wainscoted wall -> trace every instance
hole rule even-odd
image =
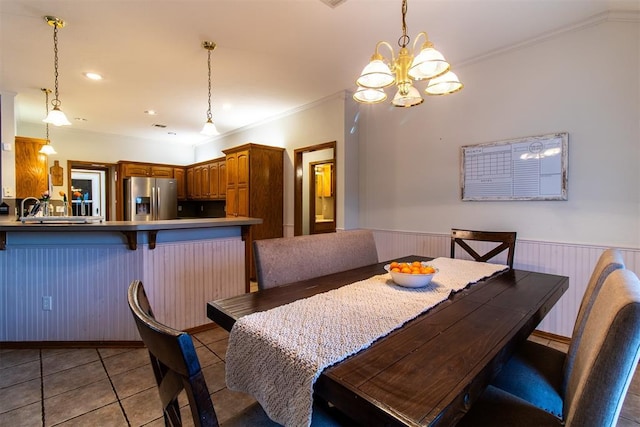
[[[127,305],[127,288],[132,280],[139,279],[143,281],[156,316],[160,321],[180,330],[209,323],[206,317],[206,301],[244,293],[244,242],[238,237],[206,240],[159,243],[153,251],[145,244],[140,244],[135,252],[122,245],[86,245],[64,246],[44,245],[38,248],[17,245],[0,252],[0,341],[81,341],[140,340]],[[52,296],[52,311],[43,311],[42,296]]]
[[[599,256],[607,247],[524,240],[518,238],[515,253],[514,268],[567,276],[570,278],[568,290],[552,310],[538,326],[539,330],[567,337],[571,336],[578,309],[593,268]],[[436,257],[450,257],[450,238],[448,234],[430,234],[377,230],[373,230],[380,261],[408,255],[416,255]],[[624,257],[626,267],[636,273],[640,273],[640,250],[621,248]],[[506,255],[496,258],[496,262],[506,262]],[[485,244],[476,246],[479,249],[493,246]],[[462,251],[458,251],[455,256],[463,258]]]

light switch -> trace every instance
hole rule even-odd
[[[4,199],[5,198],[11,198],[13,197],[13,193],[10,187],[3,187],[2,191]]]
[[[2,150],[5,151],[11,151],[12,148],[11,143],[2,143]]]

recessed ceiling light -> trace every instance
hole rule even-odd
[[[158,113],[154,110],[145,110],[144,113],[148,115],[155,115]]]
[[[87,72],[83,74],[86,75],[84,76],[92,80],[101,80],[103,79],[102,75],[92,72]]]

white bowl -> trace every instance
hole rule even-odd
[[[428,285],[436,274],[438,273],[438,268],[434,273],[428,274],[419,274],[403,273],[391,271],[390,264],[384,266],[385,270],[391,274],[392,279],[397,285],[405,287],[414,288],[424,287]],[[424,266],[430,266],[427,262],[420,263]]]

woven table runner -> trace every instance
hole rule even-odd
[[[266,311],[244,316],[236,321],[230,334],[226,360],[226,381],[229,389],[250,394],[259,402],[271,419],[286,426],[309,426],[311,422],[313,398],[313,385],[324,369],[369,346],[375,341],[448,298],[451,293],[508,268],[502,265],[447,258],[438,258],[428,263],[440,270],[430,284],[422,288],[406,288],[395,285],[388,273],[383,274]]]

